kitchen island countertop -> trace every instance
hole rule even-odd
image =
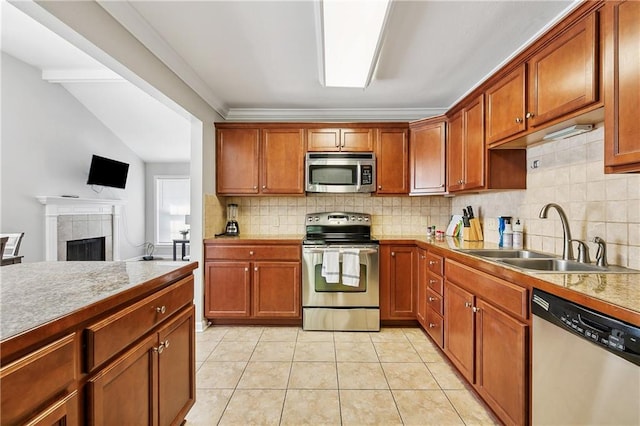
[[[66,316],[79,313],[89,307],[100,309],[112,308],[111,304],[118,303],[113,298],[126,292],[133,297],[138,297],[153,291],[190,272],[197,267],[197,262],[142,261],[118,262],[46,262],[24,263],[4,267],[0,269],[0,342],[43,325],[52,323]]]

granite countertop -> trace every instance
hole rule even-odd
[[[137,261],[121,262],[42,262],[17,264],[0,268],[0,340],[4,340],[38,326],[45,324],[112,296],[184,267],[188,263],[167,261],[147,262]]]
[[[241,235],[232,237],[228,236],[213,237],[204,239],[204,244],[231,244],[256,243],[268,243],[269,241],[301,244],[304,237],[303,235],[290,235],[286,234],[280,235],[260,235],[241,234]]]

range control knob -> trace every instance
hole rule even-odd
[[[358,221],[363,221],[363,217],[361,216],[359,216],[358,219]]]
[[[369,217],[365,217],[364,220],[366,222],[370,221],[369,220]]]
[[[355,216],[351,216],[350,219],[351,221],[355,221],[356,219],[356,217]]]
[[[317,223],[320,219],[317,215],[314,219]]]

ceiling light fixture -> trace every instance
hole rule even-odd
[[[324,66],[321,70],[321,82],[328,87],[341,87],[366,88],[372,79],[382,43],[382,36],[392,0],[322,0],[320,4],[322,60]]]
[[[562,139],[581,134],[592,130],[594,125],[588,124],[581,125],[579,124],[577,125],[573,125],[548,134],[543,137],[543,140],[553,140]]]

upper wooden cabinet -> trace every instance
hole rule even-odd
[[[408,159],[409,155],[409,131],[405,128],[385,128],[381,129],[377,129],[376,157],[377,177],[377,194],[408,194],[408,189],[409,163]]]
[[[484,130],[484,96],[481,95],[470,103],[459,113],[452,118],[450,122],[449,147],[447,155],[448,185],[448,190],[452,192],[456,191],[483,188],[485,184],[485,155]]]
[[[486,91],[486,140],[487,144],[499,141],[523,131],[526,129],[526,122],[525,118],[526,110],[526,89],[525,85],[526,79],[526,65],[524,63]]]
[[[446,192],[445,181],[445,147],[446,141],[445,136],[445,116],[435,118],[412,123],[410,127],[410,151],[409,156],[410,194],[434,194]]]
[[[308,151],[341,151],[364,152],[370,152],[374,150],[374,142],[375,130],[371,128],[317,128],[312,129],[307,129]]]
[[[539,126],[552,120],[595,102],[598,100],[598,61],[597,48],[598,36],[596,14],[592,13],[574,25],[534,55],[528,62],[529,77],[528,92],[529,97],[526,117],[529,126]]]
[[[304,195],[304,160],[305,146],[303,129],[289,128],[278,129],[274,128],[261,129],[257,128],[218,128],[217,133],[216,169],[217,183],[217,193],[221,195]]]
[[[611,1],[606,3],[602,13],[604,40],[604,62],[605,130],[605,173],[640,172],[640,102],[639,98],[640,88],[640,1]]]

